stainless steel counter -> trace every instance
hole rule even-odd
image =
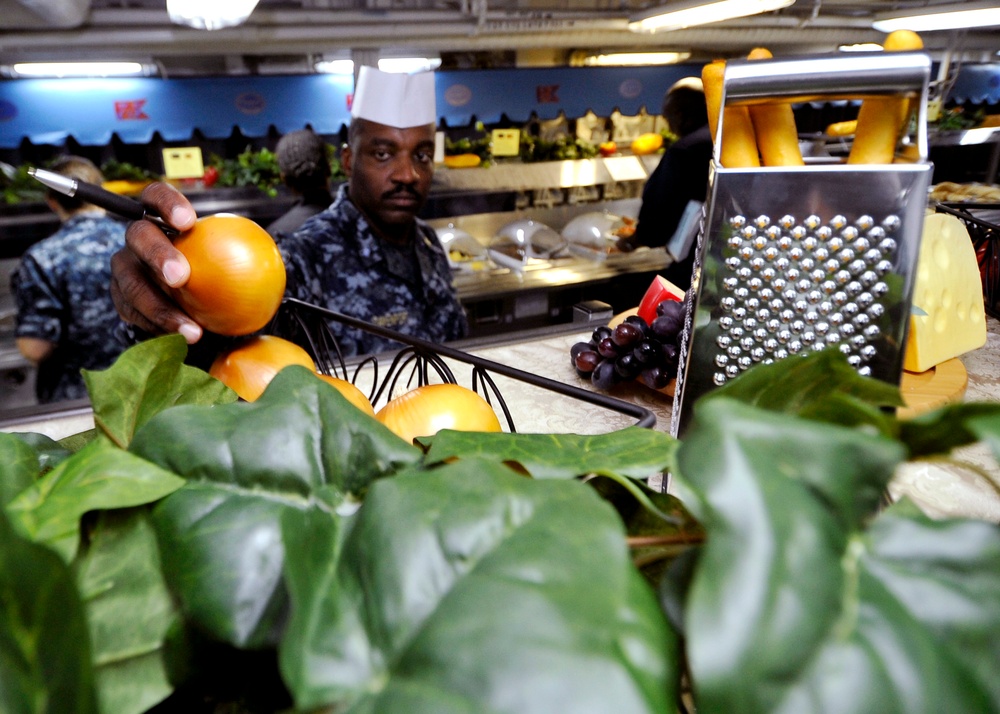
[[[456,273],[455,281],[460,299],[465,302],[536,290],[551,290],[561,287],[603,282],[618,276],[662,270],[671,262],[664,250],[642,248],[632,253],[613,255],[604,260],[597,261],[570,255],[553,259],[530,259],[524,269],[520,271],[502,267],[498,267],[473,273]],[[600,290],[595,290],[594,299],[601,299]]]

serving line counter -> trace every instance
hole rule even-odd
[[[992,485],[980,474],[952,463],[936,462],[907,464],[900,468],[889,488],[893,498],[909,497],[932,517],[967,516],[1000,523],[1000,468],[986,445],[979,444],[956,451],[954,458],[977,466],[994,481]],[[516,430],[523,433],[565,433],[594,434],[607,433],[637,423],[633,417],[582,401],[499,375],[493,375],[498,388],[511,411]],[[504,336],[463,341],[453,346],[475,356],[590,391],[590,383],[578,377],[570,363],[569,350],[574,342],[586,340],[600,321],[567,325]],[[35,431],[57,439],[93,428],[93,415],[87,403],[67,403],[54,410],[0,414],[0,430],[10,432]],[[960,357],[969,376],[964,397],[965,401],[1000,401],[1000,321],[989,316],[987,345]],[[669,430],[673,401],[671,396],[631,383],[618,386],[610,395],[649,410],[656,418],[655,429]],[[468,365],[450,363],[458,381],[470,387]]]
[[[604,301],[616,313],[638,303],[653,278],[671,263],[671,259],[663,248],[642,247],[632,252],[600,252],[571,242],[546,257],[530,257],[520,263],[488,250],[494,242],[510,226],[533,224],[554,237],[562,233],[568,224],[593,218],[595,226],[607,216],[635,221],[641,206],[640,197],[590,203],[566,204],[545,208],[471,214],[429,220],[448,249],[447,235],[461,234],[483,252],[482,258],[456,263],[453,273],[458,294],[469,318],[471,336],[476,337],[568,323],[573,320],[573,308],[578,303],[591,300]]]

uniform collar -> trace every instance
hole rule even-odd
[[[348,194],[348,186],[345,182],[339,189],[331,209],[334,213],[338,213],[346,219],[343,227],[355,243],[359,259],[367,266],[387,260],[381,239],[374,233],[366,217],[351,200]],[[422,274],[427,275],[433,270],[434,264],[429,254],[436,249],[429,229],[418,217],[415,221],[415,229],[416,255]]]

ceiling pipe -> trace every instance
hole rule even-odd
[[[90,11],[91,0],[3,0],[0,4],[0,13],[3,17],[5,30],[52,28],[72,28],[81,26],[87,19]]]

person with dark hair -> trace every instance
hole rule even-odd
[[[282,181],[297,197],[296,201],[288,211],[268,225],[265,229],[273,236],[293,232],[309,218],[327,208],[334,201],[330,191],[331,169],[326,142],[309,128],[285,134],[276,145],[276,155]]]
[[[125,245],[126,224],[109,216],[102,209],[49,189],[45,201],[58,216],[62,225],[53,235],[37,243],[26,251],[11,278],[11,287],[17,306],[15,335],[17,346],[22,355],[37,366],[35,389],[39,404],[86,398],[87,393],[80,369],[96,370],[108,368],[125,347],[115,334],[121,321],[110,296],[111,256]],[[86,158],[68,155],[54,163],[51,170],[64,176],[99,185],[104,180],[100,170]]]
[[[342,150],[341,161],[348,178],[329,207],[306,220],[295,232],[279,235],[276,241],[286,266],[286,295],[415,338],[439,343],[464,338],[469,327],[456,290],[446,254],[432,227],[417,217],[430,192],[434,169],[436,111],[433,74],[392,74],[362,66],[353,99],[347,146]],[[148,334],[180,332],[192,346],[203,344],[204,329],[170,300],[164,288],[182,286],[190,274],[190,265],[154,223],[136,220],[128,229],[126,248],[114,256],[112,293],[120,315],[127,324]],[[169,184],[155,183],[144,190],[143,202],[181,232],[195,223],[196,216],[189,202]],[[344,355],[373,354],[401,347],[400,342],[330,320],[329,325]]]
[[[683,230],[688,227],[688,220],[682,221],[686,212],[690,221],[692,213],[698,212],[706,197],[709,170],[712,154],[712,139],[708,127],[706,102],[700,79],[692,77],[679,80],[665,94],[662,111],[671,132],[680,137],[667,148],[643,189],[642,202],[634,235],[619,241],[619,248],[633,251],[637,246],[664,247],[675,260],[663,273],[664,277],[686,290],[691,284],[694,255],[692,234],[674,237],[679,227]]]

